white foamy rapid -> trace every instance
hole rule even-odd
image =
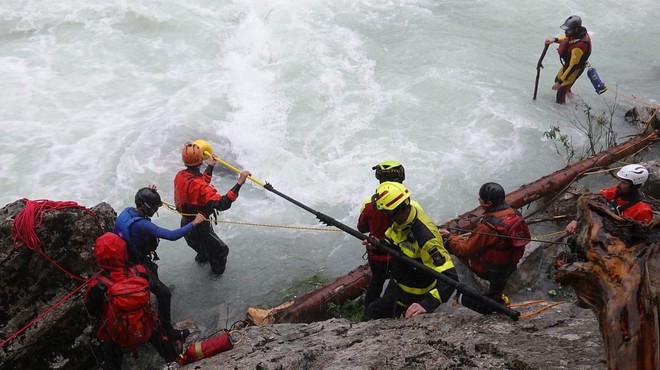
[[[476,190],[484,181],[499,181],[510,191],[564,165],[551,143],[542,139],[543,132],[555,125],[570,133],[575,105],[556,106],[550,86],[559,63],[553,46],[547,55],[536,102],[532,101],[536,64],[546,37],[556,34],[567,15],[579,14],[592,35],[594,50],[591,61],[612,91],[616,87],[645,101],[657,101],[660,76],[659,22],[660,4],[657,0],[601,1],[400,1],[239,0],[235,1],[62,1],[54,2],[3,2],[0,6],[0,158],[0,206],[21,198],[76,201],[90,207],[104,200],[118,211],[131,204],[135,190],[154,182],[165,200],[172,202],[172,177],[181,168],[179,150],[186,140],[205,139],[213,144],[216,154],[299,201],[353,227],[360,203],[377,186],[371,167],[385,158],[403,162],[412,194],[439,223],[476,206]],[[193,262],[193,254],[183,241],[162,243],[159,249],[162,280],[175,285],[174,318],[196,317],[203,325],[214,329],[242,316],[247,305],[265,306],[280,303],[290,287],[317,274],[332,278],[361,265],[363,250],[358,240],[343,233],[224,224],[215,227],[231,249],[228,271],[218,280]],[[221,214],[222,220],[320,227],[313,215],[248,181],[231,210]],[[615,93],[597,96],[585,75],[572,89],[599,113],[614,102]],[[236,174],[218,169],[214,183],[223,193],[233,185]],[[154,221],[166,228],[178,227],[178,216],[164,209]],[[620,99],[619,118],[631,103]]]

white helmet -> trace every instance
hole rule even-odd
[[[623,167],[618,171],[616,175],[618,178],[631,181],[633,185],[637,185],[641,186],[646,182],[649,176],[648,170],[644,167],[638,164],[631,164]]]

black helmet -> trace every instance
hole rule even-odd
[[[387,160],[382,162],[377,165],[371,168],[376,171],[374,176],[382,183],[387,181],[391,181],[401,183],[405,180],[405,171],[403,166],[399,162],[391,160]]]
[[[580,17],[576,15],[571,15],[573,16],[568,17],[564,23],[559,27],[563,30],[575,30],[579,29],[582,25],[582,22]]]
[[[493,182],[489,182],[482,185],[479,191],[479,196],[482,200],[490,202],[495,206],[497,206],[503,203],[505,199],[505,191],[501,185]]]
[[[144,205],[151,216],[154,214],[162,204],[162,201],[160,196],[156,190],[148,187],[139,189],[135,196],[135,203],[138,208]]]

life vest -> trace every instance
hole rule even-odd
[[[155,252],[159,242],[158,238],[151,236],[143,236],[137,240],[134,240],[131,230],[132,225],[139,221],[148,221],[145,217],[141,215],[133,208],[126,208],[118,217],[115,224],[114,233],[120,236],[126,243],[129,256],[134,263],[144,263],[147,256]]]
[[[375,209],[371,202],[371,198],[368,198],[363,204],[361,212],[359,216],[357,228],[362,232],[369,232],[369,235],[378,239],[382,239],[390,224],[385,212],[380,210]],[[391,261],[392,257],[387,253],[378,249],[368,248],[367,251],[369,258],[378,262],[386,262]]]
[[[212,214],[214,210],[206,208],[210,208],[206,204],[210,201],[220,199],[220,196],[212,185],[205,179],[203,174],[196,174],[188,170],[181,170],[176,175],[174,181],[174,200],[177,211],[186,214],[193,214],[201,212],[208,216]],[[209,186],[213,191],[204,193],[203,189]],[[203,182],[204,187],[196,183],[199,181]],[[211,196],[206,194],[212,194]]]
[[[567,66],[570,64],[571,54],[572,50],[576,48],[581,49],[584,53],[581,58],[576,67],[583,68],[587,61],[590,56],[592,50],[590,37],[585,28],[582,38],[567,38],[561,41],[558,47],[558,52],[562,65]]]
[[[474,257],[470,258],[470,265],[473,271],[480,276],[484,276],[489,265],[514,267],[519,261],[523,255],[525,250],[525,246],[529,243],[531,236],[527,225],[521,215],[516,212],[515,214],[503,217],[498,217],[491,215],[485,215],[481,222],[498,234],[504,236],[497,239],[496,244],[488,246],[482,253]]]
[[[135,350],[136,347],[149,341],[157,325],[157,317],[151,305],[151,295],[148,281],[142,276],[137,266],[133,266],[129,270],[127,275],[122,279],[114,281],[110,278],[105,276],[100,276],[96,279],[107,287],[103,313],[103,320],[97,332],[97,338],[104,340],[111,340],[122,348]]]
[[[608,205],[611,211],[615,213],[616,215],[621,216],[623,215],[625,211],[643,200],[639,197],[638,197],[627,202],[626,204],[620,205],[618,203],[619,196],[617,195],[612,201],[608,202]]]
[[[620,216],[645,223],[650,223],[653,219],[653,211],[650,205],[645,199],[646,197],[643,193],[639,192],[628,199],[623,199],[618,192],[616,185],[611,187],[600,190],[599,193],[604,196],[611,211]]]

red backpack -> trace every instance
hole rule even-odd
[[[129,276],[115,283],[102,275],[97,278],[108,287],[106,294],[107,308],[104,319],[105,328],[109,338],[123,348],[134,348],[147,342],[156,328],[157,317],[152,307],[150,290],[148,281],[141,276]]]
[[[525,246],[530,242],[531,235],[528,227],[522,216],[517,211],[515,215],[500,217],[489,215],[483,217],[483,222],[500,234],[508,238],[499,238],[497,244],[489,248],[488,255],[488,263],[499,265],[516,265],[523,255],[525,250]]]

